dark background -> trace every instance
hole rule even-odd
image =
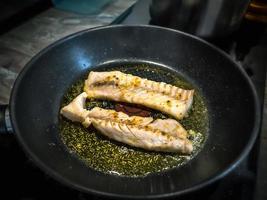
[[[43,11],[52,6],[52,4],[51,0],[1,0],[0,3],[0,33],[2,33],[18,25],[24,21]]]

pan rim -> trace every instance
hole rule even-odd
[[[217,181],[228,174],[239,165],[248,154],[252,148],[256,140],[259,131],[261,119],[261,112],[259,100],[256,90],[251,80],[242,67],[238,65],[235,61],[230,58],[230,56],[220,49],[204,40],[196,36],[180,31],[168,28],[150,25],[106,25],[108,26],[103,26],[86,29],[72,34],[64,37],[54,42],[43,49],[38,53],[34,56],[31,59],[24,67],[19,74],[14,84],[11,94],[10,101],[9,106],[10,104],[11,123],[15,133],[16,137],[25,153],[32,158],[35,164],[41,169],[56,180],[68,186],[79,190],[80,191],[93,194],[107,197],[120,198],[143,199],[167,198],[172,197],[183,195],[196,191],[209,185]],[[17,125],[15,114],[15,101],[20,83],[23,79],[24,75],[31,69],[33,63],[46,52],[55,46],[60,44],[74,37],[79,36],[88,32],[97,31],[104,29],[112,29],[115,28],[147,28],[158,29],[171,32],[182,35],[202,43],[208,46],[215,51],[222,55],[232,63],[240,72],[248,83],[251,89],[254,101],[254,126],[249,140],[240,154],[236,159],[231,162],[231,164],[219,173],[204,180],[203,181],[192,186],[175,192],[162,194],[144,195],[135,196],[133,195],[113,193],[109,192],[105,192],[85,187],[78,184],[75,184],[57,172],[52,169],[48,166],[36,156],[26,144],[23,139],[22,134]]]

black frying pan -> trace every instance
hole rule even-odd
[[[49,46],[33,58],[25,67],[15,82],[10,101],[10,110],[12,126],[17,137],[23,148],[43,170],[59,181],[82,191],[114,197],[129,197],[150,198],[176,196],[194,191],[207,185],[223,177],[230,171],[247,155],[255,140],[258,130],[260,119],[259,103],[254,89],[248,77],[241,68],[237,65],[225,54],[211,45],[197,38],[187,34],[169,29],[150,26],[111,26],[87,30],[69,36]],[[61,99],[70,85],[93,67],[97,68],[112,63],[121,64],[130,62],[139,62],[153,63],[176,71],[189,80],[200,89],[207,102],[210,122],[209,136],[201,152],[193,159],[183,166],[161,173],[152,174],[144,178],[129,178],[103,174],[87,167],[75,157],[69,154],[59,137],[58,120]],[[55,146],[48,145],[55,142]]]

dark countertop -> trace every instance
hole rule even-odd
[[[255,199],[266,199],[267,195],[266,191],[267,187],[266,171],[267,169],[266,161],[267,155],[267,148],[263,148],[266,147],[267,147],[267,81],[265,81],[265,90],[264,103],[262,113],[262,122],[260,138],[260,146],[261,146],[259,154],[258,162],[262,162],[266,163],[264,164],[259,165],[257,177],[257,184],[255,188],[256,188]]]

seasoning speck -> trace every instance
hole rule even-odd
[[[101,172],[121,176],[128,176],[133,177],[146,176],[147,174],[159,172],[185,164],[189,160],[193,158],[201,148],[205,140],[208,128],[208,121],[207,110],[203,99],[198,90],[196,90],[192,107],[188,114],[188,117],[180,121],[184,128],[189,131],[189,139],[193,141],[194,149],[193,154],[189,156],[180,154],[153,152],[131,147],[115,141],[110,140],[104,136],[91,126],[85,129],[80,123],[73,123],[60,115],[59,120],[60,136],[70,153],[77,155],[87,166]],[[167,69],[163,69],[156,66],[144,64],[129,64],[126,66],[120,66],[107,69],[110,70],[117,70],[135,75],[160,82],[166,81],[170,84],[178,86],[185,89],[190,89],[195,88],[175,73],[167,71]],[[86,75],[72,85],[64,96],[62,102],[61,106],[68,104],[75,97],[83,91],[83,86]],[[115,109],[115,103],[111,101],[91,99],[86,101],[86,105],[87,109],[91,109],[97,106],[98,107],[109,109]],[[171,117],[158,111],[152,110],[151,117],[156,118],[165,119]],[[172,102],[166,102],[167,104]]]

